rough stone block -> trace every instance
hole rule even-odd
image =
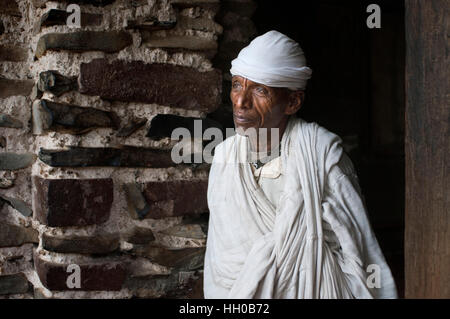
[[[177,128],[186,128],[190,133],[191,137],[202,138],[205,130],[209,128],[219,128],[223,134],[225,133],[223,128],[221,124],[209,118],[201,119],[202,118],[184,117],[175,115],[167,114],[157,114],[151,121],[150,127],[146,136],[156,140],[162,138],[171,137],[173,131]],[[195,125],[200,125],[201,122],[201,129],[197,133],[195,129]],[[200,134],[202,135],[196,137],[194,133]]]
[[[44,233],[42,237],[42,247],[46,250],[61,253],[95,254],[105,254],[118,250],[120,241],[118,234],[95,234],[91,236],[77,236],[73,235],[69,236],[54,236]]]
[[[150,32],[142,32],[142,40],[147,47],[156,48],[181,48],[191,50],[217,50],[218,46],[216,39],[208,37],[203,37],[192,35],[168,35],[164,36],[156,35]]]
[[[70,147],[69,150],[53,150],[41,149],[39,153],[39,159],[50,166],[57,167],[80,167],[103,166],[130,167],[141,167],[164,168],[170,167],[175,165],[172,160],[170,151],[136,147],[129,146],[125,146],[121,148],[96,148]]]
[[[129,33],[122,31],[77,31],[79,32],[67,33],[51,33],[43,35],[38,42],[35,53],[36,57],[39,58],[45,54],[47,50],[63,50],[79,52],[90,51],[101,51],[109,53],[117,52],[132,44],[132,38]]]
[[[136,183],[128,183],[123,185],[127,201],[128,209],[130,216],[134,219],[142,219],[150,212],[150,207],[146,201],[138,184]]]
[[[0,61],[21,62],[26,61],[28,56],[28,52],[26,49],[19,47],[4,46],[0,46]]]
[[[184,224],[180,225],[177,225],[165,230],[160,233],[162,233],[166,235],[185,238],[198,239],[206,239],[206,234],[203,229],[201,225],[195,224],[188,224],[182,225]]]
[[[151,261],[161,265],[174,268],[177,270],[194,270],[202,267],[203,265],[205,249],[204,247],[194,248],[170,249],[151,244],[149,245],[135,245],[131,252],[132,254],[150,259]]]
[[[2,152],[4,153],[0,153],[0,169],[3,170],[16,170],[25,168],[31,166],[34,162],[36,158],[36,155],[31,153],[25,153],[21,154],[6,152]]]
[[[128,20],[127,23],[127,29],[134,29],[152,31],[166,30],[174,28],[177,23],[176,21],[161,21],[154,19],[149,19],[147,20],[142,20],[144,21],[136,20]]]
[[[32,80],[16,80],[8,79],[0,77],[0,98],[6,98],[12,96],[26,96],[30,95],[31,92],[34,84]]]
[[[23,273],[15,273],[17,274],[0,275],[0,295],[11,294],[22,294],[28,292],[30,286],[26,277]]]
[[[79,264],[81,277],[80,279],[81,283],[80,288],[69,288],[67,284],[67,280],[71,273],[67,272],[68,264],[60,264],[44,260],[37,252],[34,256],[34,261],[37,273],[42,283],[47,289],[57,291],[77,290],[88,291],[117,291],[121,289],[126,278],[126,268],[123,262],[118,261],[118,262],[107,261],[101,262],[93,262],[89,264]]]
[[[25,243],[39,243],[38,233],[36,230],[30,227],[26,228],[24,227],[6,223],[2,222],[0,225],[0,247],[6,247],[19,246]]]
[[[144,191],[143,192],[147,202],[150,206],[150,210],[146,217],[155,219],[176,216],[203,213],[208,211],[207,200],[207,190],[208,180],[187,180],[185,181],[158,181],[145,183]]]
[[[125,124],[124,126],[120,128],[116,135],[116,136],[121,137],[125,137],[129,136],[142,127],[147,123],[147,119],[143,118],[132,118],[129,123]]]
[[[130,243],[135,244],[147,244],[154,241],[155,237],[151,229],[137,226],[135,226],[132,230],[124,234],[124,240]]]
[[[0,113],[0,127],[17,128],[22,128],[23,126],[22,122],[14,118],[7,114],[4,114]]]
[[[221,72],[217,70],[200,72],[192,68],[165,64],[146,64],[140,61],[129,62],[117,61],[110,63],[105,59],[96,59],[91,62],[80,64],[80,92],[89,95],[99,96],[104,99],[128,102],[132,101],[136,102],[151,103],[199,111],[212,112],[221,104]],[[109,81],[104,81],[105,77]]]
[[[120,120],[114,112],[108,112],[88,107],[81,107],[67,104],[57,103],[45,100],[42,100],[33,102],[33,133],[40,134],[46,130],[51,130],[76,134],[82,134],[90,131],[95,128],[106,127],[117,129],[119,126]]]
[[[53,227],[97,225],[104,223],[109,219],[113,198],[113,180],[109,178],[107,179],[88,179],[84,180],[70,179],[44,179],[37,176],[33,176],[33,197],[34,217],[41,223]]]
[[[37,84],[38,90],[42,92],[48,92],[53,94],[56,96],[60,96],[65,93],[74,90],[78,90],[77,77],[66,77],[60,74],[59,72],[50,70],[50,71],[41,72],[39,75],[39,80]]]
[[[15,198],[7,197],[9,196],[0,195],[0,201],[1,201],[7,204],[15,209],[20,212],[23,216],[28,217],[32,215],[32,210],[28,205],[27,203],[19,199]]]

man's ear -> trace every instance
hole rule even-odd
[[[288,99],[288,104],[285,110],[285,114],[290,115],[295,114],[301,107],[304,101],[305,93],[305,92],[301,90],[297,90],[297,91],[290,92]]]

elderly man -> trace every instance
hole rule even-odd
[[[204,274],[204,293],[206,298],[396,298],[396,289],[392,276],[369,223],[352,163],[343,151],[339,137],[314,123],[308,123],[293,116],[302,105],[306,84],[312,72],[307,66],[303,51],[295,41],[276,31],[270,31],[252,41],[232,62],[232,87],[230,95],[233,105],[234,122],[238,133],[217,145],[210,173],[208,192],[210,216]],[[276,128],[279,134],[267,134],[269,139],[263,144],[260,131]]]

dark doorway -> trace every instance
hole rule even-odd
[[[381,29],[369,29],[366,23],[367,17],[371,14],[366,12],[367,6],[374,1],[350,0],[317,0],[313,1],[256,1],[258,6],[252,19],[255,24],[259,34],[274,29],[284,33],[301,44],[314,75],[308,85],[306,102],[299,115],[306,120],[316,122],[341,136],[344,140],[346,149],[355,165],[366,202],[370,219],[378,240],[396,281],[400,297],[404,296],[404,178],[404,143],[405,87],[404,83],[405,59],[404,2],[400,0],[375,1],[381,7]]]

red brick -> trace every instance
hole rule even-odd
[[[121,289],[127,274],[125,265],[121,262],[99,262],[87,264],[79,264],[81,277],[81,288],[69,288],[67,285],[67,279],[72,273],[67,271],[69,264],[59,264],[47,261],[41,258],[37,252],[34,256],[34,262],[38,276],[43,285],[50,290],[58,291],[71,290],[96,291],[117,291]]]
[[[221,72],[217,70],[200,72],[193,68],[166,64],[146,64],[141,61],[126,62],[121,60],[110,63],[105,59],[96,59],[91,62],[81,64],[79,80],[81,93],[89,95],[99,96],[104,99],[132,102],[152,103],[174,107],[208,112],[212,112],[221,104]]]
[[[71,179],[44,179],[37,176],[33,176],[33,187],[34,217],[41,223],[53,227],[78,226],[82,226],[105,223],[109,218],[113,199],[113,183],[112,179],[87,179],[83,180]]]
[[[144,189],[143,194],[150,207],[149,212],[146,216],[146,218],[163,218],[173,216],[178,216],[208,212],[207,199],[207,180],[190,180],[188,181],[176,181],[146,182]]]

